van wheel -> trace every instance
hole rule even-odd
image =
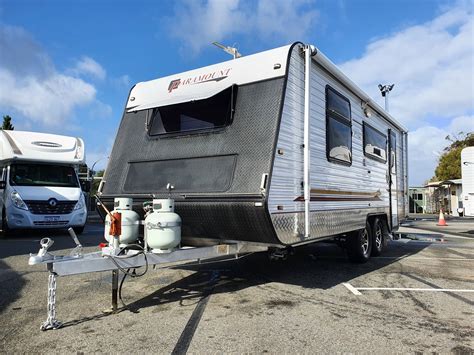
[[[388,232],[386,224],[383,219],[377,217],[374,220],[372,228],[372,239],[373,239],[371,255],[374,256],[380,256],[387,242],[387,236]]]
[[[82,227],[73,227],[74,232],[78,235],[82,234],[84,231],[85,226],[80,226]]]
[[[11,231],[8,226],[6,219],[5,210],[5,206],[3,209],[2,216],[2,220],[0,238],[5,237],[7,237],[11,235]]]
[[[356,263],[364,263],[368,261],[370,257],[372,249],[373,240],[371,236],[371,230],[370,226],[367,221],[365,228],[354,232],[349,236],[348,245],[347,251],[349,260]]]

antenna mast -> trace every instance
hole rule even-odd
[[[218,42],[212,42],[212,44],[220,48],[227,53],[233,56],[233,59],[239,58],[242,56],[241,53],[239,53],[237,48],[228,46],[226,46]]]

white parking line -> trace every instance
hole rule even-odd
[[[361,295],[361,293],[355,288],[350,284],[348,283],[342,283],[347,289],[355,295]]]
[[[448,289],[426,288],[415,288],[393,287],[394,288],[386,287],[355,287],[348,283],[342,283],[349,291],[355,295],[362,295],[361,291],[399,291],[422,292],[443,292],[466,293],[474,293],[474,290],[466,289]]]
[[[408,256],[396,257],[386,257],[380,256],[373,258],[376,259],[395,259],[414,260],[436,260],[455,261],[474,261],[474,258],[453,258],[433,257],[414,257],[407,255]]]
[[[412,291],[433,292],[449,292],[474,293],[474,290],[462,289],[447,289],[425,288],[398,288],[376,287],[357,287],[356,290],[376,290],[397,291]]]

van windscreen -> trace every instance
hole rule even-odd
[[[13,186],[44,186],[67,187],[79,187],[78,180],[74,168],[70,166],[43,164],[32,164],[22,163],[20,164],[12,164],[10,167],[10,184]]]
[[[234,109],[237,86],[234,85],[207,99],[188,102],[172,105],[160,107],[149,110],[149,135],[154,136],[185,133],[200,131],[210,130],[227,126],[231,123]]]

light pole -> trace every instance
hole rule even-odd
[[[104,157],[103,157],[95,161],[92,166],[89,170],[93,173],[94,176],[95,174],[94,168],[97,163],[105,159],[110,159],[108,158],[110,157],[106,156]],[[93,179],[93,176],[92,177]]]
[[[393,89],[394,85],[394,84],[389,85],[385,85],[379,84],[378,87],[381,92],[382,95],[385,99],[385,111],[389,112],[389,107],[388,96],[389,92]]]

